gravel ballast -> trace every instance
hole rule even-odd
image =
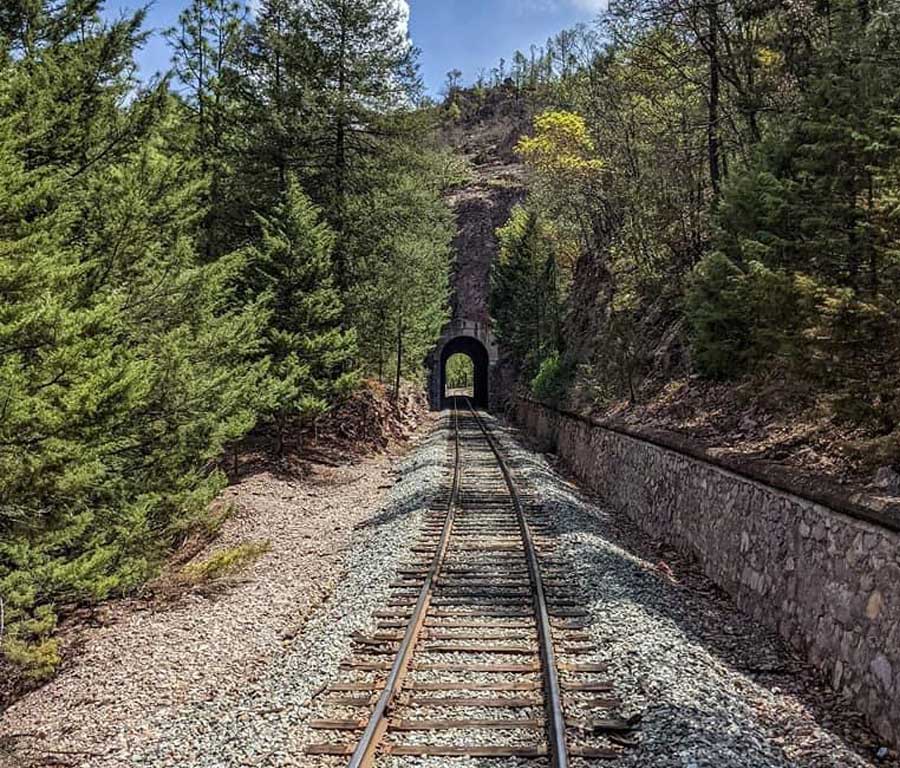
[[[308,479],[291,480],[262,473],[228,490],[239,511],[228,524],[215,550],[248,541],[269,541],[271,549],[218,596],[189,595],[172,608],[132,612],[116,623],[90,633],[83,651],[55,681],[15,703],[0,718],[0,765],[18,768],[50,764],[97,768],[133,766],[275,766],[304,764],[303,746],[309,740],[304,726],[311,700],[348,653],[352,632],[366,627],[373,609],[383,600],[394,570],[416,534],[423,510],[447,473],[447,432],[435,429],[402,459],[387,454]]]
[[[861,719],[788,650],[776,636],[739,613],[727,597],[702,575],[698,568],[642,534],[624,514],[617,514],[583,493],[557,470],[549,457],[531,451],[518,431],[492,419],[490,423],[521,489],[534,497],[548,512],[559,543],[554,557],[569,563],[574,587],[583,597],[592,620],[588,630],[596,646],[596,660],[609,663],[609,676],[628,713],[643,713],[642,746],[626,752],[616,765],[697,768],[779,768],[786,765],[808,768],[852,768],[899,765],[861,723]]]
[[[374,612],[388,603],[389,585],[420,533],[425,508],[445,487],[450,470],[447,418],[400,461],[387,455],[342,468],[311,484],[266,475],[250,479],[230,491],[239,509],[214,549],[249,541],[269,540],[272,549],[219,594],[193,593],[166,609],[137,611],[91,633],[82,652],[57,680],[13,705],[0,720],[0,765],[21,768],[48,764],[105,768],[135,766],[218,768],[237,766],[340,766],[347,760],[305,756],[307,743],[349,740],[309,728],[310,720],[323,714],[319,695],[327,684],[349,676],[338,665],[351,655],[352,634],[374,629]],[[606,662],[625,715],[642,714],[641,746],[625,750],[614,765],[677,768],[854,768],[899,765],[892,754],[877,758],[879,746],[854,714],[769,632],[749,621],[691,564],[641,534],[628,519],[609,510],[565,479],[549,458],[528,449],[520,435],[493,418],[487,420],[524,495],[549,516],[554,562],[572,576],[569,586],[590,612],[591,662]],[[544,765],[545,761],[393,758],[382,761],[385,768]],[[371,679],[372,673],[352,672],[353,679]]]

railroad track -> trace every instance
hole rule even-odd
[[[401,568],[388,606],[376,612],[377,631],[354,637],[354,656],[341,665],[345,678],[325,689],[328,717],[312,721],[310,727],[330,740],[307,746],[307,754],[349,757],[350,768],[375,766],[379,756],[422,757],[532,758],[556,768],[565,768],[573,761],[614,759],[635,742],[636,720],[612,715],[620,706],[602,665],[589,660],[593,651],[585,631],[588,617],[580,599],[570,592],[565,564],[554,559],[552,539],[541,512],[521,496],[497,444],[481,416],[464,399],[465,409],[453,408],[453,472],[445,493],[427,514],[421,539],[412,549],[412,559]]]

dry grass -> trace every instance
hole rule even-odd
[[[194,585],[205,584],[227,576],[231,576],[246,568],[271,549],[271,544],[267,541],[262,542],[246,542],[234,547],[217,551],[205,560],[187,565],[179,573],[181,581]]]

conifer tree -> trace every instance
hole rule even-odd
[[[336,399],[348,393],[358,381],[358,373],[350,366],[356,346],[354,333],[343,330],[341,324],[343,306],[333,281],[331,257],[334,245],[334,234],[296,182],[289,180],[283,199],[269,216],[260,216],[262,242],[252,250],[250,258],[251,280],[257,292],[267,299],[272,312],[266,336],[267,352],[271,359],[270,386],[265,410],[276,426],[278,454],[283,452],[286,431],[292,420],[306,421],[315,418],[326,411]]]
[[[352,198],[348,219],[354,223],[346,242],[351,253],[357,254],[357,280],[350,297],[350,316],[359,331],[364,362],[383,380],[390,378],[396,392],[401,378],[415,378],[448,317],[449,273],[452,228],[447,207],[439,197],[439,190],[428,186],[428,175],[423,169],[379,167],[379,180],[370,194]]]
[[[355,176],[358,160],[376,154],[385,122],[394,111],[412,108],[420,88],[415,61],[418,52],[408,38],[407,19],[395,0],[309,0],[304,5],[303,19],[311,40],[318,50],[318,75],[320,86],[315,98],[322,118],[315,139],[318,173],[315,179],[315,187],[339,236],[335,254],[335,272],[338,287],[345,296],[351,283],[351,267],[341,238],[346,230],[346,216],[349,195],[363,191],[360,179]],[[402,124],[393,123],[391,132],[396,136],[402,130]]]
[[[193,0],[179,15],[177,26],[166,32],[173,49],[174,70],[188,117],[186,124],[190,128],[188,146],[191,156],[199,159],[202,173],[208,183],[202,193],[205,207],[203,249],[206,260],[216,259],[229,249],[228,215],[231,191],[229,181],[237,152],[236,125],[236,89],[246,10],[242,3],[231,0]]]
[[[520,206],[514,210],[508,223],[497,232],[500,242],[500,256],[493,268],[491,279],[491,310],[496,332],[504,347],[521,362],[526,375],[536,373],[543,360],[560,352],[560,308],[559,279],[554,248],[545,225],[536,213]]]
[[[885,16],[878,27],[862,20],[856,3],[847,3],[831,9],[832,40],[810,67],[803,97],[785,131],[762,144],[753,163],[730,184],[719,215],[721,246],[736,263],[757,259],[769,266],[822,276],[829,282],[871,295],[878,292],[888,254],[900,233],[892,217],[884,217],[895,181],[894,170],[900,160],[900,144],[896,132],[896,115],[900,109],[900,67],[897,63],[896,35],[900,19]]]
[[[247,137],[239,159],[237,174],[240,179],[241,202],[244,208],[267,211],[281,200],[287,189],[288,177],[293,174],[300,178],[309,163],[313,145],[312,139],[322,120],[315,101],[316,74],[319,68],[318,51],[309,39],[300,6],[291,0],[263,0],[245,34],[241,65],[240,100],[240,120]]]
[[[105,27],[94,20],[95,4],[45,4],[25,8],[17,39],[21,55],[3,60],[0,94],[0,266],[0,391],[5,392],[0,414],[0,595],[4,600],[7,624],[3,652],[41,678],[53,670],[57,652],[50,636],[58,604],[96,600],[131,587],[152,572],[161,555],[221,487],[222,477],[209,469],[225,443],[241,436],[254,424],[254,399],[265,363],[252,363],[265,310],[257,306],[242,308],[232,300],[232,287],[241,267],[237,256],[203,267],[196,262],[199,173],[170,152],[173,114],[163,84],[132,96],[132,53],[140,38],[140,15]]]

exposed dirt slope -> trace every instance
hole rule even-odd
[[[839,422],[831,414],[827,394],[808,391],[771,374],[740,382],[724,384],[706,381],[696,377],[674,379],[634,405],[621,399],[601,409],[581,408],[597,419],[612,419],[632,426],[664,430],[682,435],[718,456],[782,465],[805,477],[821,477],[845,488],[848,494],[864,492],[887,504],[900,504],[900,469],[890,464],[900,445],[900,434],[878,434],[862,426]]]

